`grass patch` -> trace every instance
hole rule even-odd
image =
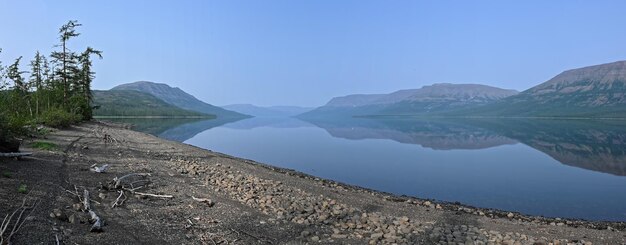
[[[28,192],[27,187],[25,184],[21,184],[18,188],[17,191],[18,193],[25,194]]]
[[[53,143],[40,141],[36,141],[38,142],[33,142],[31,146],[34,148],[38,149],[47,150],[53,150],[57,148],[57,145]]]
[[[3,171],[2,174],[3,177],[8,178],[12,178],[12,173],[8,171]]]

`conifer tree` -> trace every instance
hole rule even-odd
[[[43,92],[43,69],[42,65],[43,61],[43,56],[40,55],[39,51],[37,51],[34,58],[30,63],[31,69],[30,84],[35,87],[36,91],[34,94],[35,102],[35,115],[39,115],[40,109],[40,98]]]
[[[62,82],[63,94],[63,103],[67,106],[68,99],[70,95],[70,86],[73,78],[74,73],[77,69],[76,65],[77,63],[76,58],[76,54],[70,50],[67,44],[72,37],[76,37],[81,34],[76,32],[75,28],[81,26],[76,20],[70,20],[59,29],[59,39],[60,43],[57,47],[61,47],[61,51],[56,51],[51,54],[51,57],[55,60],[53,61],[60,66],[58,68],[55,72],[56,74]]]
[[[78,79],[83,98],[84,103],[86,103],[86,106],[83,112],[83,119],[87,120],[92,118],[92,114],[91,105],[92,97],[91,88],[91,84],[94,78],[95,72],[92,71],[92,66],[91,55],[95,55],[102,59],[102,51],[96,50],[90,47],[89,47],[84,51],[82,52],[78,59],[81,67]]]

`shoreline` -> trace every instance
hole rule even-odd
[[[93,116],[94,119],[148,119],[152,118],[159,119],[215,119],[218,117],[214,116]]]
[[[292,169],[274,166],[270,164],[213,151],[189,144],[178,142],[177,143],[183,144],[216,154],[226,158],[230,158],[248,164],[258,166],[281,173],[293,175],[311,181],[317,181],[329,186],[340,186],[350,190],[367,192],[392,202],[404,202],[420,206],[434,208],[437,204],[441,205],[442,210],[465,212],[469,214],[498,218],[509,218],[509,213],[513,213],[515,219],[519,219],[530,222],[535,221],[545,223],[543,224],[557,223],[561,222],[568,226],[577,227],[583,226],[587,228],[603,230],[610,226],[613,230],[626,231],[626,221],[589,220],[580,218],[554,217],[548,217],[537,215],[526,214],[518,211],[490,208],[478,207],[456,201],[446,201],[435,199],[423,198],[414,196],[402,195],[377,190],[350,184],[315,176]],[[424,202],[428,202],[433,205],[424,205]],[[482,215],[479,212],[485,213]]]
[[[16,176],[11,179],[0,178],[0,182],[5,188],[23,183],[33,187],[42,203],[24,229],[15,239],[25,243],[48,241],[56,234],[66,243],[88,244],[97,242],[112,243],[194,243],[211,244],[220,242],[240,244],[262,243],[341,244],[444,244],[449,242],[472,244],[545,244],[559,242],[565,244],[625,244],[624,222],[609,222],[537,217],[499,210],[470,207],[466,205],[395,195],[332,181],[295,171],[228,155],[126,129],[118,124],[101,122],[88,122],[68,129],[53,132],[44,139],[31,140],[52,142],[58,145],[57,149],[49,151],[29,149],[27,143],[23,150],[34,152],[33,156],[20,161],[8,160],[1,170],[15,172]],[[101,187],[113,179],[131,173],[147,173],[151,182],[142,192],[172,197],[158,198],[127,194],[125,203],[112,209],[110,204],[123,194]],[[85,214],[72,209],[78,200],[66,191],[84,187],[92,193],[95,203],[93,207],[106,222],[103,233],[89,233],[87,224],[68,221],[68,217],[78,217],[79,221]],[[9,212],[21,195],[0,188],[0,215]],[[110,165],[108,172],[100,174],[90,171],[92,166]],[[209,198],[211,205],[199,203],[198,198]],[[64,213],[57,217],[52,210]]]

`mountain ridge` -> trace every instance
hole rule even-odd
[[[150,94],[138,91],[130,90],[93,90],[93,104],[98,107],[94,112],[94,116],[99,117],[113,116],[116,117],[189,117],[214,118],[215,115],[186,110],[169,104]]]
[[[198,99],[194,96],[177,87],[172,87],[166,84],[147,81],[138,81],[136,82],[122,84],[114,87],[110,90],[134,90],[150,94],[162,100],[167,103],[184,109],[203,113],[216,115],[217,117],[236,118],[244,118],[250,116],[228,110],[209,104]]]
[[[477,84],[464,84],[436,83],[438,84],[428,85],[418,89],[410,89],[400,90],[387,94],[360,94],[350,95],[332,98],[328,103],[311,111],[300,115],[303,117],[317,117],[326,115],[339,116],[355,116],[377,114],[420,114],[429,113],[436,111],[444,111],[456,108],[479,104],[483,104],[517,94],[518,91]]]
[[[549,80],[519,93],[492,104],[466,110],[461,110],[450,114],[481,116],[522,117],[574,117],[597,118],[626,118],[626,60],[572,69],[562,72]]]

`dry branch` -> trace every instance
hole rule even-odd
[[[143,196],[147,196],[161,198],[173,198],[173,196],[171,195],[164,195],[154,194],[138,192],[133,192],[133,194]]]
[[[84,191],[83,202],[83,206],[85,211],[87,211],[91,210],[91,208],[89,200],[89,192],[86,188]]]
[[[117,192],[121,193],[120,194],[117,198],[112,205],[112,208],[116,208],[114,207],[118,206],[122,205],[127,198],[126,197],[123,190],[121,190]],[[124,197],[124,199],[120,199],[123,197]]]
[[[0,225],[0,244],[6,243],[10,244],[11,239],[20,229],[26,221],[25,217],[29,216],[33,212],[39,201],[36,197],[31,205],[27,205],[27,200],[29,199],[30,191],[23,200],[21,205],[10,214],[11,215],[7,214]],[[24,216],[24,213],[29,210],[30,210],[26,216]],[[9,227],[12,227],[9,232]]]
[[[83,201],[85,211],[89,213],[91,217],[90,219],[93,223],[92,227],[90,229],[91,232],[101,232],[103,223],[101,219],[91,208],[90,203],[89,192],[86,188],[84,191],[84,203]]]
[[[142,177],[148,176],[150,174],[140,173],[131,173],[118,178],[119,177],[115,177],[113,180],[113,186],[115,189],[119,189],[123,187],[124,183],[125,180],[130,178],[133,177],[139,176]],[[133,183],[135,182],[131,182],[129,183]],[[145,181],[148,182],[150,181]]]
[[[196,201],[205,203],[210,207],[211,207],[215,204],[211,199],[205,198],[197,198],[193,196],[192,195],[192,199]]]

